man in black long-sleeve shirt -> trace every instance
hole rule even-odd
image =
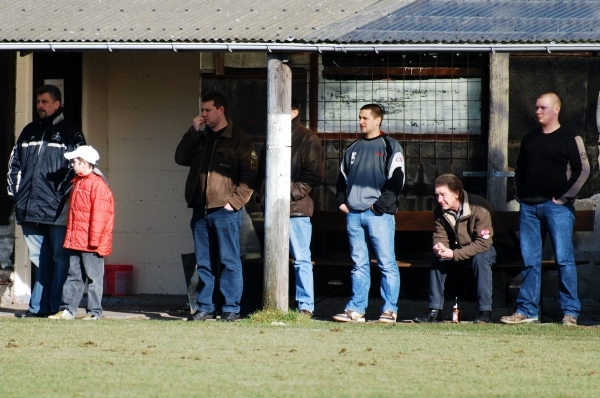
[[[554,93],[545,93],[538,98],[536,104],[536,115],[541,127],[525,135],[522,141],[515,171],[516,197],[520,204],[520,235],[521,249],[524,265],[522,272],[522,283],[517,300],[517,309],[513,315],[502,317],[501,322],[509,324],[528,323],[537,323],[539,306],[541,282],[541,266],[544,235],[548,232],[552,240],[560,280],[559,289],[560,304],[563,312],[563,324],[572,326],[576,324],[580,309],[580,304],[577,293],[577,272],[574,259],[574,250],[572,242],[572,234],[575,217],[573,201],[590,174],[589,164],[582,139],[573,132],[561,126],[558,120],[561,104],[559,97]]]

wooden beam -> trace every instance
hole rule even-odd
[[[482,141],[481,134],[440,134],[432,132],[430,133],[413,133],[393,132],[385,131],[386,134],[398,141],[403,141],[438,142],[469,142]],[[361,137],[360,133],[321,132],[320,132],[316,135],[323,140],[355,140]]]
[[[218,75],[215,73],[202,73],[203,76],[213,76],[218,78],[227,79],[267,80],[268,76],[267,70],[264,67],[260,68],[245,68],[229,67],[225,66],[222,74]],[[293,80],[306,80],[307,73],[304,67],[293,67],[292,70]]]
[[[433,211],[399,211],[394,214],[395,218],[395,230],[405,232],[434,231],[434,218]],[[335,231],[346,232],[346,215],[338,211],[315,211],[311,220],[314,231]],[[594,231],[595,214],[595,210],[575,210],[576,215],[573,230],[578,232],[585,231]],[[508,232],[509,231],[519,231],[519,211],[497,211],[496,214]]]
[[[220,76],[224,75],[225,73],[225,60],[224,53],[220,53],[218,53],[220,52],[214,53],[214,55],[215,75]]]
[[[440,67],[347,67],[325,66],[323,70],[323,75],[375,76],[384,77],[392,76],[415,77],[480,77],[482,73],[480,68],[462,68]]]
[[[317,132],[318,122],[318,106],[319,92],[318,94],[319,86],[319,54],[313,52],[310,57],[309,92],[309,127],[313,132]]]
[[[490,55],[490,76],[489,127],[488,150],[488,172],[503,172],[507,171],[508,165],[508,131],[509,109],[509,53],[496,53]],[[505,210],[506,205],[507,187],[507,177],[488,177],[487,192],[487,198],[489,203],[498,211]]]
[[[404,141],[413,142],[417,141],[422,142],[450,142],[454,143],[465,142],[479,142],[484,140],[480,134],[448,134],[426,133],[414,134],[416,133],[411,133],[385,132],[391,137],[398,141]],[[322,132],[317,133],[317,135],[322,141],[351,140],[355,140],[361,137],[361,133]],[[251,136],[252,141],[261,143],[265,142],[265,136]],[[520,143],[515,143],[513,144],[509,144],[508,147],[519,147]],[[512,171],[509,167],[509,171]]]
[[[290,182],[291,160],[291,88],[292,76],[290,68],[280,60],[280,55],[274,54],[269,54],[267,64],[268,73],[267,96],[267,109],[266,168],[264,270],[264,291],[263,304],[265,309],[276,308],[286,312],[289,308],[288,298],[289,280],[289,269],[288,265],[289,253]]]

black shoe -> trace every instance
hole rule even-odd
[[[313,315],[313,314],[310,310],[304,309],[303,309],[299,311],[300,313],[301,314],[307,317],[312,319]]]
[[[26,312],[18,313],[15,314],[15,317],[20,318],[32,318],[45,317],[45,315],[31,312],[32,311],[27,310]]]
[[[220,318],[220,321],[232,322],[239,319],[240,318],[240,314],[239,313],[229,312],[223,312]]]
[[[441,322],[443,321],[442,316],[442,310],[440,309],[430,309],[430,311],[428,315],[424,317],[415,318],[413,322],[420,323],[436,323]]]
[[[480,311],[478,317],[474,319],[473,323],[477,324],[480,323],[492,323],[492,312],[490,311]]]
[[[186,320],[191,321],[204,321],[210,319],[214,319],[214,311],[212,312],[207,312],[198,310],[191,316]]]

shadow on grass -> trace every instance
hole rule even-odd
[[[295,310],[291,310],[286,313],[279,309],[268,309],[264,310],[260,310],[250,314],[244,321],[248,323],[266,323],[271,324],[275,323],[294,324],[305,324],[311,321],[310,317]]]

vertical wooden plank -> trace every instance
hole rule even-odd
[[[264,274],[264,292],[263,303],[265,309],[278,308],[287,313],[289,306],[288,300],[289,278],[289,235],[291,148],[291,69],[281,61],[279,56],[274,54],[268,54],[267,134],[265,145],[266,157],[265,233]]]
[[[199,62],[198,66],[199,70],[198,77],[199,75],[198,86],[198,115],[202,114],[201,106],[202,102],[201,100],[203,95],[202,86],[203,77],[202,76],[202,61],[203,53],[199,52],[201,53],[198,53],[199,57]]]
[[[319,61],[320,57],[318,53],[311,53],[310,57],[309,92],[309,127],[311,131],[317,132],[318,120],[318,105]]]
[[[599,134],[598,141],[598,146],[599,152],[598,161],[600,164],[600,92],[598,95],[598,99],[596,113],[596,120],[597,130]]]
[[[488,200],[497,211],[505,210],[506,205],[507,185],[507,177],[495,177],[490,173],[497,172],[506,172],[508,167],[508,159],[507,161],[509,102],[509,53],[496,53],[490,55],[490,79],[489,86],[490,90],[488,154],[488,171],[491,175],[488,177],[487,192],[487,196]]]
[[[495,308],[502,307],[506,307],[507,282],[507,274],[506,270],[501,270],[497,271],[492,271],[492,277],[493,283],[492,287],[493,307]]]
[[[215,53],[214,56],[215,71],[215,75],[219,76],[223,76],[225,73],[225,60],[224,53]]]

